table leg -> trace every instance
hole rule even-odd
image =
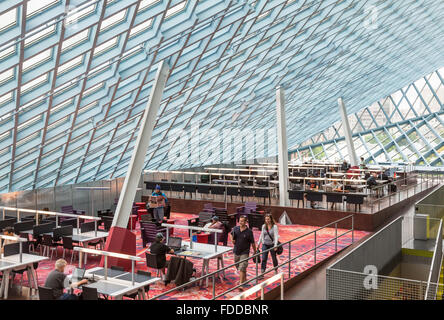
[[[28,297],[31,297],[32,295],[32,281],[31,283],[32,272],[30,267],[28,267],[27,270],[27,275],[28,279],[29,289]]]
[[[206,268],[205,266],[206,272],[205,274],[208,274],[209,272],[209,260],[205,260]],[[208,277],[205,279],[206,283],[206,287],[208,287]]]
[[[224,262],[223,257],[220,257],[221,265],[222,268],[224,268]],[[226,278],[225,274],[225,270],[222,271],[223,276],[224,280]]]
[[[36,275],[36,271],[33,265],[32,264],[31,269],[34,285],[37,292],[38,290],[38,284]]]
[[[5,278],[6,272],[7,271],[3,272],[3,277],[1,282],[0,291],[0,299],[3,295],[5,283]]]
[[[6,301],[8,297],[9,281],[10,271],[8,270],[3,273],[3,278],[2,285],[4,281],[4,288],[3,286],[4,294],[4,298]]]
[[[202,265],[201,277],[205,275],[205,261],[207,260],[203,260]],[[202,282],[203,280],[200,281],[200,286],[202,286]]]

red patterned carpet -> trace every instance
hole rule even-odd
[[[198,300],[212,299],[212,283],[209,279],[209,286],[205,287],[193,286],[183,291],[175,291],[159,299]],[[280,242],[285,242],[308,233],[318,228],[317,227],[298,225],[279,225]],[[216,278],[216,283],[215,294],[218,295],[238,284],[239,277],[236,269],[233,267],[226,270],[226,279],[223,280]],[[298,258],[291,263],[291,275],[292,277],[308,269],[314,265],[314,253],[311,252]],[[295,257],[308,250],[314,247],[314,234],[311,234],[291,243],[291,257]],[[335,253],[335,242],[333,241],[317,249],[316,258],[317,263],[327,258]],[[37,269],[39,285],[43,285],[48,273],[54,268],[55,258],[51,261],[40,263],[38,270]],[[142,247],[139,225],[136,229],[137,239],[137,254],[145,260],[137,263],[137,269],[143,270],[147,270],[144,253],[146,249]],[[335,237],[335,232],[334,228],[326,228],[316,233],[317,246]],[[175,287],[175,283],[171,283],[166,286],[162,282],[158,282],[150,287],[149,297],[152,297]],[[351,244],[351,232],[339,238],[337,246],[339,251]],[[193,217],[191,214],[172,213],[171,218],[176,220],[176,224],[186,224],[185,219]],[[88,256],[88,261],[87,268],[96,267],[99,263],[99,257]],[[197,277],[200,276],[202,265],[202,259],[191,259],[197,272]],[[256,275],[256,265],[250,262],[247,272],[249,278]],[[233,255],[231,252],[225,255],[224,260],[225,267],[233,264]],[[284,246],[284,251],[282,255],[278,256],[278,261],[284,261],[289,257],[288,246]],[[174,234],[182,237],[188,241],[187,230],[175,229]],[[355,242],[368,234],[368,232],[360,231],[354,231]],[[241,291],[237,289],[220,298],[225,299],[238,295]],[[215,271],[217,266],[215,258],[210,261],[210,272]],[[288,264],[279,269],[285,274],[285,279],[288,279]],[[66,273],[71,273],[75,265],[68,265],[65,270]],[[260,232],[254,228],[254,235],[257,243]],[[277,286],[277,282],[267,287],[267,291]],[[268,258],[268,268],[272,267],[271,257]],[[338,236],[347,231],[346,230],[338,229]],[[271,272],[265,276],[265,279],[270,277],[275,273]],[[68,254],[65,258],[69,263],[71,257]],[[57,256],[61,258],[61,248]],[[233,246],[229,240],[228,246]],[[154,274],[156,270],[151,270]],[[26,273],[24,283],[26,283]],[[249,298],[255,298],[254,295]],[[77,259],[74,263],[78,263]]]

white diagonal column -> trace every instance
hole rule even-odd
[[[133,203],[141,175],[144,163],[155,123],[162,96],[169,70],[169,66],[166,62],[162,61],[159,66],[147,105],[143,115],[139,131],[131,159],[116,209],[112,225],[126,229],[132,209]]]
[[[277,120],[277,127],[278,149],[278,160],[279,182],[279,197],[281,206],[289,206],[288,187],[288,153],[286,132],[285,105],[284,92],[283,88],[279,87],[276,90],[276,96],[277,106],[276,110]]]
[[[341,96],[338,100],[339,111],[340,111],[344,133],[345,139],[346,142],[351,166],[355,166],[359,165],[356,153],[353,142],[352,135],[350,127],[346,110],[342,97]]]

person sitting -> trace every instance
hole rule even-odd
[[[151,244],[150,249],[150,253],[156,255],[157,265],[161,270],[162,274],[162,278],[165,282],[165,267],[169,266],[166,260],[166,255],[167,253],[172,254],[174,254],[174,250],[170,248],[166,245],[163,243],[164,239],[165,239],[163,234],[159,232],[156,235],[155,241]]]
[[[8,244],[16,243],[18,241],[14,240],[6,239],[2,239],[1,244],[0,253],[3,253],[4,251],[4,246]],[[15,236],[14,231],[15,230],[11,227],[7,227],[3,229],[3,234],[7,236]]]
[[[350,166],[346,160],[344,160],[342,166],[341,164],[341,169],[343,172],[347,172],[347,171],[350,167]]]
[[[64,272],[67,262],[63,259],[58,259],[55,263],[55,269],[49,273],[46,279],[44,286],[53,289],[53,295],[55,299],[62,300],[78,300],[78,296],[68,293],[63,293],[64,288],[68,287],[68,279],[65,277],[67,276]],[[81,280],[81,281],[71,284],[71,289],[87,283],[89,281],[86,279]]]

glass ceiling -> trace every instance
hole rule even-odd
[[[337,98],[342,95],[350,114],[358,112],[372,103],[441,67],[444,56],[444,2],[440,0],[359,0],[248,0],[240,1],[218,0],[69,0],[3,0],[0,9],[0,192],[39,188],[125,176],[140,122],[160,60],[166,60],[171,67],[146,160],[145,169],[175,169],[221,162],[221,148],[214,147],[214,136],[228,128],[256,130],[265,128],[275,130],[275,87],[285,87],[288,145],[297,145],[339,121]],[[197,123],[202,139],[197,141],[192,134],[172,137],[173,133],[189,129]],[[182,149],[186,156],[181,162],[168,162],[169,151]],[[196,161],[190,160],[196,147],[212,149]],[[256,153],[241,147],[237,150],[245,157],[255,157]]]

